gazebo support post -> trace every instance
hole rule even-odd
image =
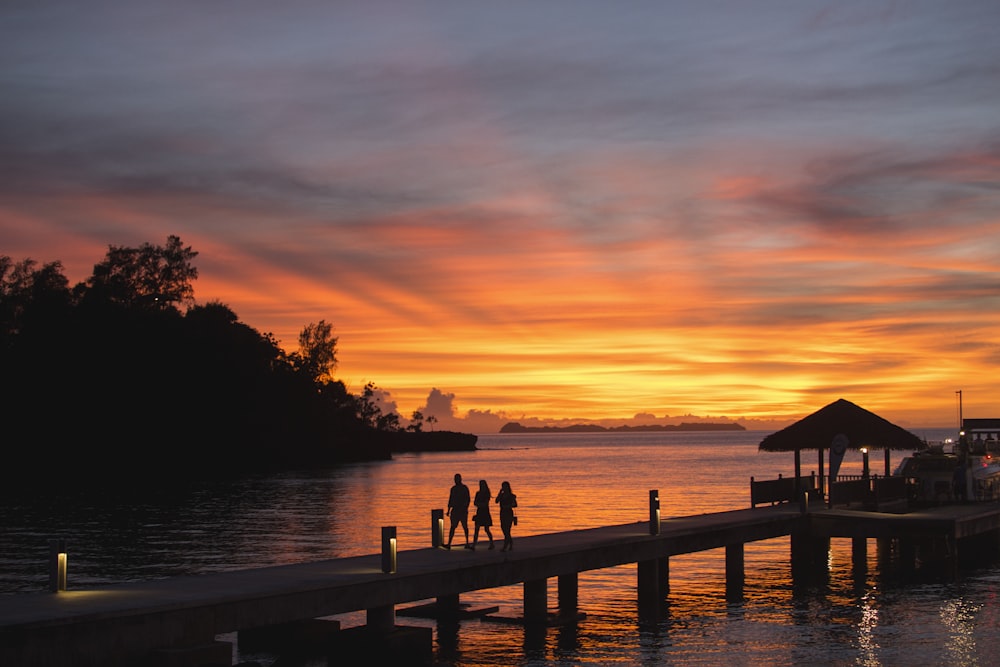
[[[794,483],[795,497],[797,498],[801,491],[800,487],[801,467],[801,450],[797,448],[794,451],[794,471],[795,479]]]
[[[821,498],[826,498],[824,463],[824,450],[821,446],[818,450],[818,468],[819,472],[818,489]]]

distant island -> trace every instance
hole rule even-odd
[[[555,432],[577,433],[600,432],[648,432],[681,431],[744,431],[745,427],[736,423],[682,423],[675,425],[639,425],[635,426],[627,425],[608,427],[592,424],[577,424],[563,427],[553,426],[540,426],[534,427],[524,426],[517,422],[506,423],[498,433],[522,433]]]
[[[477,435],[450,431],[410,431],[399,430],[395,431],[379,431],[376,436],[380,442],[387,444],[390,453],[410,453],[472,451],[476,451]]]

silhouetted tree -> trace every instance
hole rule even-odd
[[[362,394],[356,401],[357,416],[364,424],[373,429],[381,431],[397,431],[401,429],[399,415],[393,412],[384,413],[378,403],[377,393],[379,392],[378,387],[372,382],[368,382],[365,387]]]
[[[54,317],[64,315],[71,302],[71,295],[61,262],[50,262],[37,269],[37,262],[29,258],[15,263],[7,256],[0,256],[0,335],[9,336],[20,333],[23,327],[33,321],[47,322]]]
[[[316,381],[326,381],[332,379],[332,372],[336,366],[336,346],[339,339],[333,335],[332,325],[321,319],[318,323],[311,323],[304,327],[299,336],[299,350],[295,358],[303,371]]]
[[[414,410],[411,416],[411,422],[406,429],[415,432],[421,432],[422,430],[424,417],[422,412],[418,410]]]
[[[146,242],[137,248],[110,245],[104,260],[94,267],[93,275],[84,286],[86,296],[128,307],[137,307],[155,310],[176,309],[178,303],[189,303],[193,298],[192,281],[197,278],[198,272],[191,262],[199,254],[188,247],[184,247],[179,237],[170,235],[165,246],[155,246]]]
[[[0,403],[4,408],[5,430],[0,449],[8,462],[20,460],[25,465],[0,465],[0,488],[20,482],[95,480],[102,476],[142,483],[157,478],[173,481],[195,476],[332,465],[343,461],[388,458],[391,444],[402,435],[398,415],[381,407],[382,392],[371,382],[359,398],[348,392],[343,382],[334,379],[337,337],[324,319],[303,328],[297,354],[287,355],[272,334],[260,332],[239,320],[237,313],[221,302],[193,305],[194,251],[170,235],[165,246],[144,244],[137,248],[111,246],[89,279],[70,290],[59,261],[40,266],[30,258],[17,263],[0,255]]]

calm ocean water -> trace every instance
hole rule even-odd
[[[401,551],[429,546],[430,510],[445,507],[453,473],[460,472],[472,489],[485,478],[494,492],[508,479],[519,500],[517,536],[645,520],[649,489],[659,489],[663,518],[749,507],[749,476],[763,479],[792,474],[793,455],[757,452],[764,431],[717,433],[482,435],[477,452],[397,456],[393,461],[352,465],[324,473],[292,474],[147,491],[141,496],[92,491],[29,499],[4,497],[0,512],[0,594],[15,595],[46,590],[47,539],[63,536],[69,542],[69,587],[272,565],[378,552],[381,526],[396,525]],[[580,574],[580,607],[587,617],[575,628],[551,628],[541,637],[527,636],[520,626],[476,620],[462,622],[457,634],[437,635],[436,656],[441,665],[854,665],[1000,665],[997,631],[1000,627],[1000,564],[965,570],[958,581],[903,581],[880,569],[871,543],[868,572],[863,581],[853,577],[849,540],[831,542],[829,581],[809,589],[792,589],[787,538],[746,545],[746,598],[737,604],[724,599],[724,552],[719,550],[670,559],[671,591],[663,621],[641,627],[637,620],[634,565]],[[499,616],[521,615],[521,586],[463,594],[463,603],[500,606]],[[846,461],[841,472],[861,472],[860,454]],[[339,617],[345,627],[364,623],[362,612]],[[399,624],[436,626],[433,621],[399,616]],[[931,440],[953,434],[944,429],[916,432]],[[234,658],[269,663],[275,656],[238,654]],[[804,473],[816,469],[814,454],[803,456]],[[550,582],[550,607],[555,607],[555,582]],[[871,465],[881,473],[881,455]]]

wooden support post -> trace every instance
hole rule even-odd
[[[852,562],[855,569],[862,568],[867,568],[867,538],[863,537],[852,537]]]
[[[911,539],[907,538],[899,538],[898,544],[899,546],[899,562],[901,570],[906,573],[911,574],[916,570],[916,556],[917,550],[915,542]]]
[[[795,531],[790,535],[791,551],[791,564],[794,583],[813,583],[824,580],[828,575],[828,558],[830,542],[828,538],[816,536],[807,531]]]
[[[867,538],[863,537],[852,537],[852,566],[855,580],[862,580],[866,578],[867,574]]]
[[[664,600],[668,597],[670,588],[669,579],[669,557],[665,557],[658,558],[658,572],[659,594],[659,599]]]
[[[560,617],[569,618],[576,618],[578,611],[578,573],[572,573],[558,576],[558,608]]]
[[[818,454],[819,481],[818,488],[821,499],[826,497],[824,458],[824,450],[819,447]]]
[[[548,619],[547,594],[547,578],[535,580],[526,580],[523,585],[523,596],[524,622],[529,625],[547,625]]]
[[[385,637],[392,633],[395,627],[395,610],[393,604],[366,609],[366,625],[369,631],[376,637]]]
[[[726,596],[727,601],[737,601],[743,598],[745,570],[744,559],[745,545],[741,543],[726,546],[725,551]]]
[[[949,581],[956,581],[959,577],[959,571],[960,555],[959,550],[960,540],[956,539],[953,535],[945,535],[945,565],[946,569],[945,574]]]
[[[893,556],[893,538],[876,538],[876,557],[880,571],[885,572],[891,567]]]
[[[801,463],[801,453],[799,449],[794,449],[794,472],[795,478],[793,484],[794,491],[797,498],[800,491]]]
[[[439,618],[457,618],[461,609],[460,604],[460,597],[457,593],[453,595],[439,596],[436,599],[436,611]]]
[[[801,531],[791,532],[790,539],[790,552],[791,568],[794,579],[804,576],[808,571],[808,567],[811,562],[813,557],[809,550],[810,545],[809,536],[807,532]]]
[[[660,565],[659,560],[640,561],[637,565],[637,591],[639,616],[641,621],[654,621],[659,619],[662,599],[660,595],[661,589],[659,579]]]

